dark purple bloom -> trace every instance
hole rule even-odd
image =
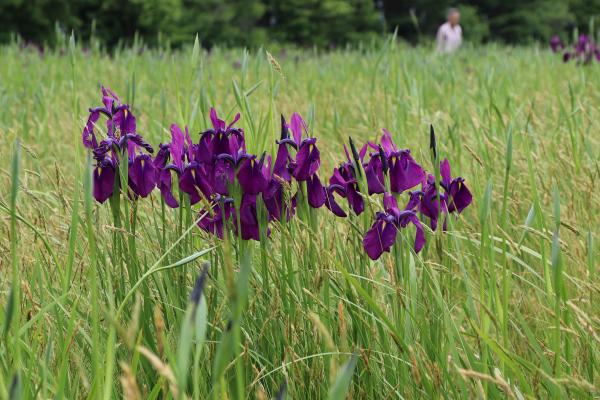
[[[600,62],[600,50],[589,35],[581,34],[578,39],[577,43],[573,45],[573,51],[566,51],[563,55],[563,61],[566,62],[574,58],[578,63],[587,64],[591,63],[595,59]]]
[[[292,196],[287,196],[285,192],[289,189],[292,178],[289,165],[291,161],[286,141],[289,140],[289,128],[282,114],[281,119],[281,139],[278,143],[278,149],[273,168],[267,187],[262,193],[262,197],[269,214],[269,220],[274,220],[281,221],[282,215],[286,214],[286,220],[288,220],[294,215],[296,204],[296,195]]]
[[[225,154],[233,156],[239,153],[245,153],[245,148],[244,133],[242,129],[232,127],[240,118],[239,112],[230,124],[226,126],[224,121],[218,118],[215,108],[211,108],[210,117],[213,125],[213,129],[209,129],[201,134],[201,138],[196,150],[196,161],[207,163],[212,163],[215,157]]]
[[[465,183],[463,178],[459,177],[452,179],[450,165],[447,159],[444,159],[440,165],[440,173],[442,179],[440,183],[445,190],[448,196],[447,202],[448,212],[457,212],[459,213],[472,203],[472,195]]]
[[[166,167],[169,161],[171,153],[170,152],[170,146],[169,144],[165,145],[161,143],[160,145],[159,143],[159,150],[156,155],[153,161],[154,166],[159,170]]]
[[[238,233],[238,228],[236,212],[233,199],[217,195],[211,212],[199,221],[198,225],[204,230],[215,235],[221,239],[223,238],[225,226],[229,226],[232,231],[236,234]],[[260,232],[257,214],[257,195],[251,194],[244,194],[240,205],[239,214],[240,218],[239,222],[240,234],[243,240],[260,240]],[[204,209],[201,214],[205,213]]]
[[[243,240],[260,240],[259,225],[257,214],[257,194],[243,194],[240,209],[240,222],[241,236]]]
[[[206,214],[198,223],[199,227],[204,230],[217,236],[218,238],[223,239],[224,233],[224,225],[231,223],[235,225],[235,221],[230,221],[235,219],[235,208],[233,204],[233,199],[217,196],[214,205],[210,211],[201,210],[200,215]]]
[[[187,127],[185,129],[185,134],[176,124],[172,124],[170,128],[171,136],[171,142],[167,145],[161,145],[158,153],[154,161],[157,171],[157,185],[166,204],[172,208],[177,208],[179,204],[172,192],[173,184],[173,179],[176,177],[181,187],[181,180],[180,178],[186,169],[187,165],[192,159],[194,146],[192,143]],[[183,185],[187,189],[186,193],[190,193],[194,200],[198,201],[197,191],[191,186],[195,181],[195,177],[191,175],[191,169],[186,176],[187,181]]]
[[[174,169],[169,167],[166,167],[158,172],[157,185],[165,202],[169,207],[173,208],[177,208],[179,205],[178,201],[175,198],[172,191],[173,173],[177,176],[178,172]]]
[[[102,203],[112,196],[115,184],[116,172],[115,164],[113,160],[108,157],[98,162],[93,172],[93,193],[94,197],[98,202]]]
[[[550,46],[553,52],[555,53],[565,48],[564,44],[561,39],[558,35],[554,35],[550,40]]]
[[[329,181],[330,185],[336,185],[342,187],[343,191],[338,191],[338,194],[343,197],[346,197],[351,208],[352,208],[356,215],[360,215],[364,210],[364,201],[360,193],[358,183],[356,179],[354,166],[352,162],[348,161],[343,164],[334,170],[333,174]]]
[[[411,192],[411,196],[406,208],[408,210],[416,210],[430,219],[430,225],[433,230],[436,230],[439,219],[444,215],[444,230],[445,228],[445,215],[451,213],[460,213],[472,203],[472,196],[462,177],[452,178],[448,160],[444,159],[440,164],[440,173],[441,177],[440,186],[445,190],[441,194],[437,189],[434,176],[430,174],[425,182],[422,186],[422,190]]]
[[[393,151],[389,157],[389,163],[390,169],[389,173],[390,177],[390,187],[392,192],[397,193],[401,193],[416,186],[425,180],[425,172],[423,169],[412,157],[409,150]]]
[[[372,156],[369,162],[365,166],[365,176],[367,181],[368,191],[369,195],[376,194],[380,194],[385,192],[385,179],[383,171],[382,157],[378,156]]]
[[[289,169],[289,164],[291,160],[288,149],[287,144],[283,141],[289,140],[289,129],[287,124],[283,115],[281,117],[281,139],[278,145],[278,150],[273,168],[273,174],[279,177],[288,182],[291,182],[291,175]]]
[[[279,144],[284,144],[289,145],[297,150],[295,159],[290,159],[289,164],[289,168],[293,177],[298,181],[306,181],[319,170],[320,162],[320,153],[316,145],[316,138],[301,138],[306,133],[308,136],[308,129],[306,124],[299,114],[293,113],[289,127],[293,134],[293,138],[286,138],[279,141]],[[282,124],[285,124],[285,120],[282,118]]]
[[[383,202],[384,204],[385,212],[378,212],[376,216],[376,221],[365,235],[363,239],[363,245],[369,257],[373,260],[377,259],[385,252],[389,252],[393,244],[395,243],[398,230],[407,226],[411,223],[416,227],[416,233],[414,247],[415,252],[419,252],[425,244],[425,238],[423,228],[415,212],[410,210],[400,211],[397,206],[396,199],[390,193],[385,193]]]
[[[313,175],[316,173],[320,165],[320,153],[315,144],[316,142],[316,138],[309,138],[303,140],[299,145],[295,160],[290,165],[292,169],[292,174],[295,179],[299,181],[306,181]]]
[[[377,153],[372,153],[369,161],[365,166],[365,172],[369,194],[380,193],[386,192],[385,183],[385,176],[389,173],[391,191],[395,193],[401,193],[421,183],[425,180],[425,171],[412,157],[409,150],[398,150],[398,148],[391,138],[391,134],[384,128],[380,146],[371,143],[367,143],[370,147],[377,150]]]
[[[87,122],[82,134],[82,138],[83,144],[86,148],[93,149],[97,147],[98,145],[96,137],[94,133],[94,125],[98,120],[100,116],[100,111],[91,111]]]
[[[153,160],[148,153],[152,153],[153,149],[136,131],[136,125],[135,118],[126,104],[122,104],[118,97],[110,89],[102,87],[102,99],[103,107],[90,109],[90,114],[82,135],[82,141],[84,146],[92,150],[96,164],[94,174],[94,196],[101,203],[113,194],[113,185],[119,166],[119,160],[125,160],[128,164],[128,183],[134,197],[147,197],[155,187],[158,176],[156,165],[165,162],[168,154],[163,150],[158,161]],[[107,117],[107,137],[99,142],[94,131],[95,124],[99,119],[101,114]]]
[[[275,175],[271,179],[266,190],[262,192],[262,198],[269,215],[269,220],[274,220],[281,221],[282,216],[285,214],[288,222],[295,213],[296,203],[296,196],[287,196],[286,189],[290,183]]]
[[[341,185],[331,184],[326,188],[326,200],[325,204],[328,209],[335,215],[343,218],[348,217],[346,213],[337,202],[335,198],[334,194],[337,193],[342,197],[346,197],[345,189]]]
[[[313,208],[319,208],[325,204],[326,198],[325,188],[323,187],[317,173],[316,173],[310,176],[306,182],[307,196],[309,205]]]
[[[256,158],[245,158],[241,163],[237,175],[238,181],[244,193],[256,195],[264,191],[267,187],[269,183],[270,173],[270,155],[265,164],[265,156],[264,152],[261,158],[257,163]]]
[[[385,252],[389,252],[396,239],[397,229],[393,222],[393,218],[388,218],[382,213],[378,213],[375,222],[363,238],[363,246],[367,254],[372,260],[376,260]]]
[[[157,173],[151,157],[147,154],[141,154],[136,156],[130,164],[128,169],[129,185],[134,193],[144,198],[150,194],[156,185]]]
[[[185,168],[179,179],[179,188],[190,196],[190,202],[192,205],[199,202],[202,194],[208,199],[210,199],[213,193],[213,187],[211,184],[211,177],[212,171],[210,167],[194,161],[185,167]]]

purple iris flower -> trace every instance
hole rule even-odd
[[[316,173],[308,177],[306,183],[308,203],[312,208],[320,208],[325,204],[326,200],[326,194],[325,189],[322,184],[317,173]]]
[[[447,200],[446,200],[449,213],[455,212],[460,213],[468,206],[472,203],[472,195],[468,188],[464,182],[465,181],[462,177],[452,178],[450,166],[448,159],[444,159],[440,165],[440,174],[442,179],[440,184],[445,190],[448,196]]]
[[[291,176],[289,164],[290,164],[291,160],[286,142],[289,138],[289,129],[287,124],[283,115],[281,115],[281,137],[278,143],[278,150],[273,168],[273,174],[279,177],[287,182],[291,182]]]
[[[399,211],[395,197],[389,193],[385,193],[383,202],[385,211],[377,213],[375,222],[365,235],[363,239],[363,245],[367,254],[372,260],[376,260],[385,252],[389,252],[393,244],[395,243],[398,230],[407,226],[411,223],[415,226],[416,230],[414,245],[415,252],[419,252],[423,247],[425,243],[425,238],[422,225],[414,211],[408,210]]]
[[[157,176],[157,172],[150,154],[139,154],[134,157],[129,166],[128,169],[129,186],[135,194],[143,198],[147,197],[152,191],[156,185]]]
[[[136,121],[135,117],[131,112],[128,105],[122,103],[116,94],[109,89],[102,86],[101,90],[103,95],[102,101],[105,107],[91,108],[88,120],[82,134],[82,140],[85,147],[90,148],[94,148],[97,144],[97,140],[93,129],[101,114],[105,115],[107,119],[106,125],[107,129],[107,135],[111,138],[115,138],[118,130],[121,136],[136,133]]]
[[[334,194],[338,194],[342,197],[346,197],[346,192],[343,186],[335,184],[330,184],[326,189],[326,201],[325,206],[335,215],[343,218],[348,217],[346,213],[337,202],[335,198]]]
[[[257,162],[255,157],[242,159],[237,175],[238,182],[244,193],[257,195],[267,189],[269,182],[271,166],[271,162],[270,155],[267,159],[265,164],[265,155],[264,152],[259,161]]]
[[[282,115],[282,139],[277,143],[280,145],[275,165],[276,173],[287,175],[283,170],[283,164],[287,164],[287,168],[290,174],[299,182],[306,182],[308,202],[311,207],[318,208],[325,204],[326,198],[325,188],[323,187],[317,174],[320,164],[320,153],[316,145],[317,138],[303,137],[304,135],[308,136],[308,128],[305,122],[298,113],[292,113],[289,126]],[[295,159],[290,156],[287,148],[283,150],[281,145],[293,147],[296,151]],[[292,138],[289,137],[289,130],[292,130]]]
[[[179,176],[179,172],[169,165],[164,168],[159,170],[157,178],[157,185],[165,202],[169,207],[173,208],[177,208],[179,204],[174,195],[172,189],[173,175]]]
[[[595,59],[600,62],[600,50],[589,35],[581,34],[578,39],[577,43],[574,44],[572,51],[568,51],[563,54],[563,61],[566,62],[572,59],[574,59],[581,63],[585,64],[589,64]]]
[[[104,106],[90,109],[90,115],[82,133],[82,141],[85,147],[90,148],[93,152],[96,163],[94,174],[94,195],[98,202],[103,202],[113,194],[120,158],[126,155],[129,166],[128,171],[128,184],[134,196],[147,197],[152,191],[156,185],[157,177],[157,169],[149,153],[153,153],[153,149],[136,131],[136,125],[135,118],[126,104],[122,104],[118,97],[110,89],[102,87],[102,101]],[[107,119],[107,137],[99,142],[94,131],[94,127],[101,115],[105,115]]]
[[[289,182],[276,175],[273,174],[266,190],[262,192],[262,198],[269,215],[269,220],[274,220],[281,221],[283,215],[287,216],[285,221],[289,221],[294,214],[297,203],[296,199],[296,195],[291,196],[286,196],[286,188],[289,187]]]
[[[383,163],[386,162],[387,164],[387,158],[385,154],[377,153],[372,155],[368,163],[364,166],[366,181],[367,179],[368,192],[370,195],[375,194],[380,194],[385,192],[385,181]]]
[[[93,196],[99,203],[103,203],[112,196],[115,184],[116,172],[116,163],[109,157],[107,157],[99,161],[98,160],[93,172]]]
[[[193,205],[199,202],[202,195],[209,200],[214,192],[211,183],[213,172],[212,166],[193,161],[185,166],[179,180],[179,188],[184,192],[188,194],[190,198],[190,204]]]
[[[290,187],[292,177],[291,177],[289,165],[291,160],[286,142],[281,142],[289,138],[289,129],[287,124],[283,115],[281,117],[281,139],[278,143],[278,149],[277,153],[267,188],[262,193],[262,197],[269,214],[269,220],[274,220],[281,221],[283,215],[286,215],[286,220],[288,220],[294,215],[296,206],[296,194],[290,197],[286,195],[286,189]]]
[[[279,143],[289,145],[297,150],[295,159],[290,160],[289,166],[292,176],[298,181],[307,181],[310,177],[316,173],[320,165],[320,153],[316,145],[317,138],[302,138],[305,133],[308,136],[308,128],[305,122],[298,113],[293,113],[288,127],[292,131],[293,137],[280,140]]]
[[[399,150],[393,141],[389,132],[384,128],[379,147],[369,142],[369,146],[378,150],[376,153],[372,153],[370,161],[365,166],[365,173],[367,181],[369,194],[382,193],[385,191],[385,177],[389,168],[390,188],[393,193],[401,193],[416,186],[425,180],[425,171],[412,157],[409,150]]]
[[[172,208],[176,208],[180,205],[173,194],[173,180],[175,176],[181,184],[181,177],[186,168],[186,164],[191,161],[194,147],[189,134],[187,127],[185,129],[185,133],[175,124],[170,125],[171,138],[171,142],[166,145],[160,144],[160,149],[154,161],[155,166],[157,169],[157,185],[166,204]],[[187,186],[189,192],[193,194],[197,192]]]
[[[233,126],[240,118],[240,113],[236,114],[232,122],[228,126],[223,120],[219,119],[215,109],[211,107],[210,118],[213,125],[213,128],[206,131],[201,134],[201,138],[196,150],[196,157],[197,161],[207,163],[212,163],[217,156],[224,154],[228,154],[234,156],[239,153],[246,153],[244,134],[242,128],[234,128]]]
[[[425,171],[412,157],[409,150],[403,150],[392,153],[389,158],[390,178],[390,183],[391,191],[395,193],[401,193],[416,186],[425,180]]]
[[[550,45],[552,52],[556,53],[561,50],[565,47],[563,42],[559,36],[558,35],[554,35],[550,40]]]
[[[257,194],[244,193],[242,197],[240,208],[240,226],[242,239],[247,240],[252,239],[258,241],[260,240],[259,225],[257,214]]]
[[[422,190],[411,192],[411,197],[405,209],[417,210],[422,214],[430,219],[430,223],[432,230],[436,230],[438,222],[441,216],[451,213],[460,213],[472,203],[472,195],[465,183],[463,177],[452,178],[450,167],[448,160],[444,159],[440,164],[440,173],[441,177],[440,186],[444,189],[444,193],[439,193],[435,184],[435,179],[433,175],[429,175],[427,181],[422,186]],[[444,231],[446,221],[444,216]]]
[[[253,169],[256,167],[255,159],[256,155],[247,154],[244,150],[240,148],[237,153],[233,154],[224,153],[217,156],[214,164],[214,168],[212,172],[214,181],[214,191],[219,194],[226,196],[229,195],[229,187],[234,181],[236,174],[249,159],[254,162],[250,164],[249,163],[248,168]],[[253,183],[249,181],[243,182],[247,185],[247,189]],[[248,170],[242,173],[242,177],[247,174]],[[262,164],[260,168],[262,172]]]
[[[233,199],[220,196],[217,196],[212,208],[198,223],[199,227],[205,231],[215,235],[222,240],[224,236],[224,226],[229,223],[230,220],[235,219],[235,209]],[[200,215],[205,214],[206,210],[201,210]]]
[[[360,194],[359,187],[355,174],[355,167],[351,161],[347,161],[334,170],[333,174],[329,181],[330,185],[336,185],[341,187],[344,189],[336,191],[341,197],[346,197],[349,204],[357,216],[360,215],[364,210],[364,201],[362,195]]]
[[[217,195],[211,212],[199,221],[199,227],[208,232],[214,234],[222,240],[225,226],[229,224],[236,235],[238,231],[236,212],[233,199]],[[257,194],[243,194],[239,212],[240,218],[240,233],[243,240],[260,240],[259,224],[257,214]],[[201,214],[205,213],[204,209]]]

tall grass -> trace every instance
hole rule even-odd
[[[39,53],[14,44],[0,49],[0,134],[0,285],[2,336],[0,343],[0,398],[272,398],[478,398],[593,398],[599,396],[600,316],[595,240],[598,234],[600,97],[598,68],[565,64],[544,49],[488,46],[464,49],[453,57],[440,57],[426,48],[410,48],[393,43],[321,54],[311,51],[201,50],[198,42],[186,51],[148,50],[138,46],[106,55],[96,46],[84,51],[72,40],[66,49]],[[416,256],[412,250],[411,232],[400,235],[393,252],[372,263],[362,249],[361,239],[377,206],[369,202],[367,215],[338,219],[324,211],[273,226],[269,240],[244,243],[231,236],[219,241],[195,228],[199,210],[187,204],[174,211],[167,208],[158,194],[136,204],[124,197],[100,207],[92,199],[90,158],[81,150],[80,135],[89,107],[98,103],[99,82],[126,96],[138,118],[139,131],[153,143],[167,142],[169,123],[187,124],[194,134],[208,126],[208,109],[213,105],[229,116],[241,111],[250,152],[274,151],[280,113],[302,112],[320,143],[323,178],[344,158],[342,145],[350,135],[358,143],[377,137],[385,126],[402,147],[410,148],[416,160],[434,171],[429,146],[429,125],[436,127],[438,159],[449,157],[455,174],[464,176],[474,195],[474,205],[449,223],[448,232],[428,232],[428,245]],[[201,297],[192,302],[189,297],[204,265],[209,267]]]

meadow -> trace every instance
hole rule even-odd
[[[425,46],[413,48],[390,40],[383,44],[321,52],[314,50],[202,50],[197,46],[178,51],[135,47],[109,53],[65,41],[64,49],[42,53],[13,44],[0,47],[0,325],[0,398],[310,398],[577,398],[590,399],[600,397],[600,281],[598,267],[600,116],[600,65],[565,64],[545,47],[468,46],[452,57],[440,56]],[[430,124],[435,128],[438,159],[449,158],[454,176],[463,176],[474,200],[460,215],[450,214],[446,231],[425,228],[427,243],[420,253],[413,251],[414,227],[401,231],[391,252],[374,261],[366,255],[361,242],[380,206],[377,196],[365,196],[366,212],[353,216],[343,198],[338,200],[350,216],[338,219],[324,207],[314,210],[299,205],[296,219],[270,225],[270,237],[246,241],[229,234],[222,240],[197,228],[201,204],[167,208],[157,189],[144,200],[122,195],[117,207],[97,203],[92,196],[92,160],[81,139],[89,108],[101,105],[100,84],[112,88],[137,116],[137,129],[155,148],[170,141],[169,125],[187,126],[194,141],[210,126],[209,109],[214,106],[227,122],[239,111],[249,152],[275,154],[280,133],[280,115],[302,114],[321,152],[320,178],[326,182],[335,166],[346,160],[343,147],[351,136],[358,148],[388,128],[394,141],[429,171],[436,171],[430,148]],[[203,291],[193,290],[205,267]]]

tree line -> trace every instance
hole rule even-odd
[[[41,45],[55,45],[57,29],[67,32],[74,30],[83,41],[95,38],[108,47],[130,44],[136,37],[151,45],[167,45],[175,47],[191,42],[197,32],[203,45],[209,47],[215,45],[252,47],[271,42],[292,43],[301,46],[336,46],[368,40],[397,29],[399,37],[414,43],[432,38],[438,25],[444,21],[447,8],[452,6],[460,9],[465,38],[473,42],[498,41],[510,43],[526,43],[532,41],[544,41],[554,34],[566,35],[576,27],[587,32],[591,20],[600,15],[600,0],[467,0],[457,3],[445,0],[169,0],[0,0],[0,42],[6,42],[15,37]]]

